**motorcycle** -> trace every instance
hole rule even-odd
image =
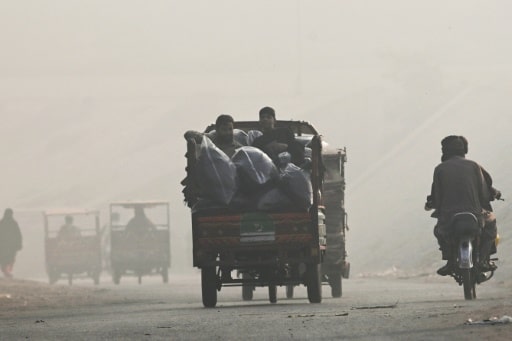
[[[492,278],[497,267],[493,264],[499,258],[493,258],[481,259],[480,254],[480,238],[483,228],[479,219],[472,212],[459,212],[453,216],[450,225],[451,255],[449,255],[449,264],[452,264],[447,275],[451,275],[464,290],[464,296],[466,300],[471,300],[476,299],[476,285],[484,282]],[[424,207],[427,212],[434,209],[431,196],[427,196],[427,200]],[[505,201],[500,192],[492,187],[493,193],[493,200]],[[496,252],[496,248],[499,242],[499,235],[497,235],[494,244],[494,250],[491,254]]]

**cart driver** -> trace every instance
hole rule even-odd
[[[156,226],[152,223],[146,215],[142,206],[134,206],[134,215],[131,219],[126,226],[126,232],[143,232],[155,230]]]
[[[73,217],[69,215],[68,215],[66,216],[65,217],[65,224],[61,226],[61,227],[58,233],[58,237],[59,239],[67,241],[80,238],[81,237],[81,233],[78,227],[76,227],[73,223]]]

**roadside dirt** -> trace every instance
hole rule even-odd
[[[274,339],[314,339],[337,340],[341,339],[362,340],[465,340],[469,339],[498,340],[510,339],[512,323],[500,324],[485,323],[473,325],[464,324],[470,319],[476,322],[512,315],[511,283],[506,281],[491,281],[479,287],[479,299],[475,301],[464,301],[461,289],[451,279],[437,276],[404,277],[399,270],[397,275],[383,274],[361,276],[345,281],[343,298],[329,298],[328,287],[322,305],[308,304],[305,287],[297,287],[295,299],[286,300],[283,287],[278,290],[279,299],[276,305],[268,304],[268,292],[263,288],[256,288],[254,302],[242,302],[239,288],[226,288],[221,291],[217,309],[204,309],[201,304],[199,275],[175,276],[170,284],[163,285],[160,279],[148,279],[141,285],[129,278],[119,287],[106,282],[104,287],[95,287],[88,283],[84,286],[79,283],[70,286],[66,283],[51,285],[41,282],[18,279],[10,280],[0,279],[0,327],[2,338],[9,339],[29,338],[54,340],[83,338],[94,339],[141,339],[150,335],[152,339],[223,340],[238,340],[243,332],[247,340]],[[208,327],[197,328],[200,324]]]
[[[39,308],[68,307],[83,305],[90,305],[112,303],[123,300],[122,298],[114,296],[111,290],[103,288],[90,288],[57,284],[53,285],[29,280],[0,278],[0,316],[12,315],[13,312],[17,312]]]

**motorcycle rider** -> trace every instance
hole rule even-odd
[[[462,136],[451,135],[446,137],[441,141],[442,149],[441,163],[435,167],[431,192],[425,205],[425,210],[435,209],[431,216],[438,219],[434,232],[439,244],[443,260],[447,260],[447,264],[437,270],[438,274],[443,276],[450,275],[452,268],[452,257],[450,257],[451,248],[449,227],[454,214],[461,212],[471,212],[478,218],[483,228],[480,243],[480,256],[481,262],[480,266],[483,271],[495,270],[497,266],[489,262],[489,256],[493,249],[497,233],[496,221],[489,201],[500,198],[501,193],[492,186],[492,177],[477,163],[464,157],[468,150],[468,141]]]

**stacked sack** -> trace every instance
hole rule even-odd
[[[195,176],[201,193],[199,200],[192,209],[198,210],[204,208],[223,207],[228,205],[231,201],[237,189],[237,171],[235,166],[228,156],[213,143],[207,136],[204,136],[201,143],[197,160]]]
[[[197,166],[197,178],[201,191],[201,198],[193,209],[217,208],[222,207],[237,210],[259,210],[268,211],[291,210],[308,211],[313,201],[313,195],[310,174],[306,171],[290,162],[290,154],[286,152],[279,155],[279,167],[276,166],[269,156],[256,147],[246,146],[237,149],[231,159],[211,142],[206,136],[201,143]],[[262,132],[251,131],[247,134],[234,131],[238,141],[251,141]]]

